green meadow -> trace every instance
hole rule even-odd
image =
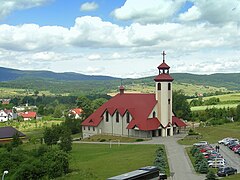
[[[198,127],[194,129],[196,132],[200,133],[201,137],[202,138],[192,138],[191,136],[187,136],[183,139],[181,139],[177,142],[183,145],[192,145],[192,144],[202,140],[207,141],[210,143],[216,143],[217,141],[222,139],[226,137],[234,137],[240,139],[240,122],[236,122],[234,123],[227,123],[222,125],[210,126],[202,127]]]
[[[88,144],[74,143],[73,148],[70,154],[71,158],[70,161],[70,168],[72,172],[65,176],[58,179],[69,179],[73,180],[88,179],[96,179],[103,180],[108,178],[114,176],[131,171],[138,169],[145,166],[153,165],[154,160],[156,155],[155,152],[159,145],[143,145],[137,144],[139,145],[126,144],[118,146],[118,144],[112,145],[111,149],[109,144]]]

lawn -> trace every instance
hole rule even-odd
[[[121,146],[116,145],[112,145],[112,148],[110,148],[109,144],[73,144],[73,149],[70,154],[71,154],[70,167],[72,172],[64,177],[59,179],[69,179],[73,180],[86,179],[90,180],[91,179],[96,179],[103,180],[110,177],[131,171],[135,170],[142,167],[152,165],[155,157],[155,151],[159,145],[119,145]]]
[[[201,134],[202,136],[202,138],[197,138],[199,139],[188,137],[187,135],[184,139],[180,139],[178,142],[179,144],[186,145],[191,145],[196,142],[203,140],[205,140],[209,142],[210,143],[216,143],[217,141],[226,137],[234,137],[240,139],[240,122],[236,122],[234,123],[229,123],[221,125],[213,126],[201,127],[195,128],[195,131]]]
[[[228,104],[223,104],[213,105],[199,106],[195,106],[191,107],[191,111],[203,111],[207,109],[208,107],[208,109],[215,108],[219,108],[217,109],[224,108],[229,108],[227,107],[232,108],[236,108],[239,103],[232,103]]]
[[[237,173],[239,174],[229,176],[227,177],[222,178],[221,180],[239,180],[240,178],[240,173]]]

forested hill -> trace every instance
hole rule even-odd
[[[175,81],[182,83],[187,83],[199,85],[198,84],[209,86],[221,87],[225,87],[230,90],[240,90],[240,73],[219,73],[208,75],[199,75],[183,73],[176,73],[172,74],[172,78],[173,77]]]
[[[0,66],[0,87],[17,88],[24,89],[47,90],[56,93],[108,93],[113,90],[117,90],[121,82],[120,78],[116,78],[107,76],[92,76],[75,73],[56,73],[49,71],[23,71],[14,69],[2,68]],[[230,90],[240,90],[240,73],[219,74],[205,75],[199,75],[183,73],[172,73],[171,75],[174,79],[174,83],[186,83],[195,85],[199,85],[220,87],[224,87]],[[154,77],[144,77],[146,78],[132,79],[124,79],[123,82],[124,85],[137,84],[143,84],[150,86],[154,86]]]
[[[7,68],[0,67],[0,82],[5,82],[13,80],[22,79],[28,78],[26,79],[33,78],[43,78],[59,80],[70,81],[80,81],[99,80],[110,80],[119,79],[117,78],[116,78],[108,76],[97,76],[87,75],[76,73],[71,72],[61,73],[56,73],[49,71],[25,71]]]

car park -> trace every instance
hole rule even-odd
[[[230,167],[222,167],[224,168],[219,168],[217,174],[219,176],[226,176],[230,175],[235,174],[237,173],[237,169]]]

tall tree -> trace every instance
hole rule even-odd
[[[236,109],[236,116],[235,120],[238,121],[240,121],[240,104],[239,104]]]
[[[180,91],[173,91],[173,106],[172,106],[174,114],[179,117],[185,119],[189,120],[191,116],[191,112],[189,102],[188,104],[187,99],[182,90],[178,90]]]

